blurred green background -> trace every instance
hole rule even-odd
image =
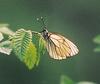
[[[77,82],[80,81],[92,81],[96,82],[100,84],[100,53],[94,53],[93,50],[96,45],[93,43],[92,39],[98,34],[100,34],[100,0],[0,0],[0,23],[6,23],[10,24],[10,27],[12,30],[16,30],[20,28],[30,29],[36,31],[41,31],[41,24],[35,19],[42,16],[45,17],[45,20],[48,27],[48,30],[52,32],[58,32],[63,35],[70,39],[72,41],[78,46],[80,51],[79,54],[73,57],[66,60],[58,61],[50,58],[47,52],[46,54],[42,56],[41,57],[41,58],[39,66],[34,69],[30,71],[27,68],[24,64],[19,61],[13,53],[9,56],[2,54],[0,54],[0,84],[59,84],[61,75],[66,75],[72,79]]]

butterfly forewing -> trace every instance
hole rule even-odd
[[[47,51],[48,51],[51,58],[62,60],[60,59],[66,59],[66,58],[77,54],[79,51],[76,45],[69,40],[63,36],[59,34],[52,33],[48,32],[48,37],[49,37],[47,41]]]

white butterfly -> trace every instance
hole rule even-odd
[[[50,57],[56,59],[60,60],[65,59],[72,56],[76,55],[79,51],[76,45],[69,40],[63,36],[59,34],[55,33],[48,32],[47,29],[44,29],[41,34],[42,34],[42,35],[46,41],[46,44],[47,50],[49,53]]]

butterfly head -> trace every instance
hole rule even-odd
[[[41,33],[44,38],[44,39],[48,39],[48,31],[45,27],[41,32]]]

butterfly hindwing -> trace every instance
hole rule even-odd
[[[59,34],[52,33],[48,33],[49,39],[48,37],[47,44],[47,51],[48,51],[51,58],[62,60],[60,59],[67,59],[65,58],[70,57],[77,54],[79,50],[78,49],[76,45],[69,40],[63,36]]]

